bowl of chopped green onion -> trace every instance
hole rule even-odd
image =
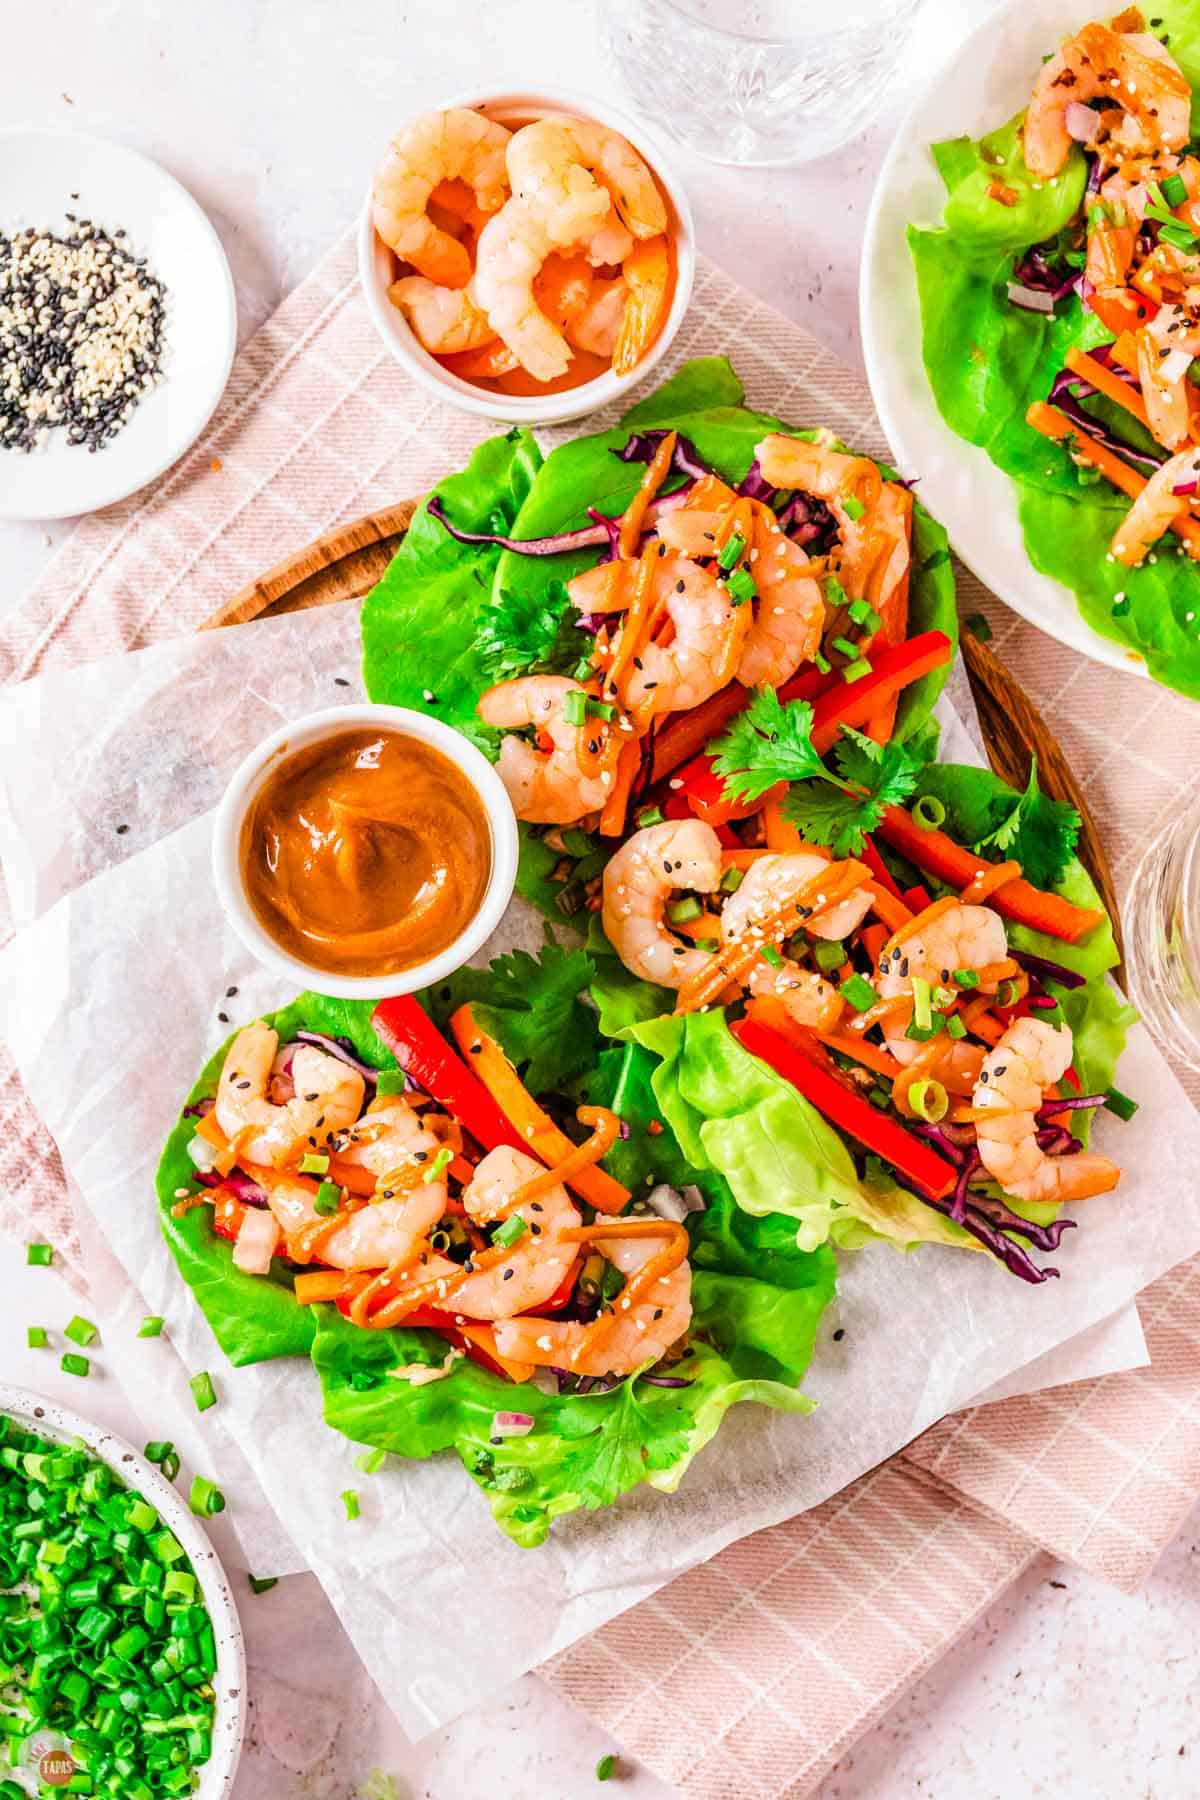
[[[168,1480],[124,1440],[34,1393],[0,1382],[0,1795],[5,1800],[59,1790],[131,1800],[195,1794],[199,1800],[228,1800],[236,1774],[245,1723],[246,1670],[241,1628],[227,1578],[199,1520]]]

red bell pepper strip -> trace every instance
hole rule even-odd
[[[488,1091],[433,1024],[414,997],[406,995],[382,1000],[372,1015],[372,1025],[381,1041],[392,1051],[401,1069],[451,1113],[460,1126],[488,1150],[504,1145],[522,1149],[521,1138]]]
[[[844,1085],[819,1062],[772,1029],[746,1017],[729,1028],[745,1049],[763,1060],[782,1077],[791,1083],[829,1122],[895,1168],[902,1177],[930,1199],[940,1199],[954,1189],[957,1171],[927,1144]]]
[[[814,704],[811,738],[815,749],[822,755],[836,742],[842,725],[861,727],[875,714],[885,700],[924,675],[950,661],[953,655],[953,645],[946,635],[938,631],[927,631],[897,646],[884,648],[873,658],[870,672],[849,683],[840,681],[821,695]]]
[[[863,847],[860,853],[861,860],[869,867],[876,882],[888,893],[898,900],[904,898],[898,885],[888,869],[877,848],[869,835],[864,833]]]
[[[661,810],[665,820],[678,821],[694,817],[686,795],[683,790],[669,792],[661,803]],[[740,847],[740,840],[730,826],[725,823],[714,826],[719,841],[723,848],[736,849]]]
[[[726,797],[725,778],[716,772],[710,755],[702,754],[681,767],[674,778],[683,785],[671,791],[682,796],[692,814],[714,827],[753,816],[773,799],[781,798],[787,791],[787,782],[780,782],[757,799],[738,801]]]
[[[927,889],[921,884],[915,884],[903,891],[902,897],[905,904],[914,914],[927,909],[932,903],[932,898]]]
[[[735,680],[695,708],[672,716],[655,740],[652,782],[660,781],[700,754],[751,701],[751,691]],[[779,698],[785,702],[796,699],[814,700],[833,685],[844,686],[836,674],[823,674],[813,666],[796,674],[778,689]]]
[[[941,830],[924,830],[904,808],[889,806],[875,831],[918,867],[958,890],[994,865],[958,845]],[[1073,944],[1101,923],[1105,915],[1097,910],[1078,906],[1056,894],[1044,892],[1019,877],[991,893],[987,903],[1004,917]]]

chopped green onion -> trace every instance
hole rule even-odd
[[[920,977],[913,977],[912,984],[914,1007],[913,1021],[920,1029],[927,1030],[932,1024],[931,985],[927,979]]]
[[[725,582],[726,590],[734,604],[738,605],[757,597],[758,591],[752,575],[746,566],[742,565],[729,574]]]
[[[920,829],[928,831],[938,829],[944,823],[946,816],[946,807],[935,795],[923,794],[915,801],[911,809],[913,819]]]
[[[1171,173],[1162,179],[1160,185],[1162,199],[1168,207],[1174,208],[1184,204],[1188,197],[1187,187],[1182,177],[1177,173]]]
[[[324,1153],[308,1152],[301,1159],[298,1165],[298,1172],[302,1174],[312,1174],[323,1175],[327,1173],[330,1161],[329,1155]]]
[[[777,948],[769,944],[761,946],[760,955],[769,966],[777,969],[783,966],[784,959]]]
[[[745,878],[745,871],[736,867],[731,867],[723,874],[720,884],[720,891],[729,894],[738,890]]]
[[[859,656],[855,661],[847,664],[841,669],[840,674],[843,681],[849,683],[856,681],[872,673],[872,666],[868,659]]]
[[[139,1338],[156,1338],[162,1335],[164,1327],[164,1317],[157,1315],[149,1315],[144,1318],[137,1334]]]
[[[32,1266],[48,1266],[52,1263],[54,1253],[52,1248],[49,1244],[41,1243],[30,1243],[27,1248],[27,1265]]]
[[[920,1026],[914,1019],[907,1027],[904,1034],[907,1039],[914,1042],[922,1043],[927,1042],[938,1035],[941,1028],[940,1022],[935,1022],[926,1027]]]
[[[192,1512],[201,1517],[210,1517],[224,1510],[226,1503],[224,1495],[212,1481],[202,1476],[197,1475],[193,1478],[189,1495],[189,1505]]]
[[[746,548],[746,540],[739,535],[735,533],[726,542],[719,552],[717,560],[720,568],[723,572],[731,571]]]
[[[980,984],[980,977],[978,971],[968,968],[959,968],[952,971],[952,979],[959,988],[977,988]]]
[[[956,1004],[958,997],[955,992],[939,983],[932,987],[931,1000],[933,1007],[939,1011],[944,1012]]]
[[[840,984],[839,992],[845,1001],[857,1012],[864,1012],[874,1005],[878,997],[877,992],[870,983],[860,975],[853,974]]]
[[[94,1323],[79,1315],[74,1315],[64,1330],[64,1336],[83,1348],[88,1347],[98,1335],[98,1329]]]
[[[996,994],[996,1004],[1003,1009],[1015,1006],[1022,997],[1021,983],[1014,978],[1005,978],[998,983]]]
[[[1139,1103],[1133,1100],[1113,1085],[1106,1090],[1104,1103],[1105,1109],[1113,1113],[1124,1121],[1129,1121],[1139,1109]]]
[[[600,1758],[595,1768],[595,1778],[601,1782],[606,1782],[612,1778],[616,1768],[617,1759],[615,1755],[610,1753]]]
[[[27,1330],[27,1347],[32,1348],[44,1348],[48,1346],[48,1334],[45,1328],[40,1326],[29,1326]]]
[[[147,1461],[160,1467],[167,1480],[173,1481],[178,1473],[180,1465],[180,1459],[171,1441],[156,1441],[146,1443],[143,1453]]]
[[[859,648],[858,644],[840,635],[832,640],[831,647],[835,650],[851,659],[857,657],[859,653]]]
[[[341,1204],[342,1190],[338,1183],[322,1179],[314,1199],[314,1209],[320,1216],[331,1217],[337,1214]]]
[[[566,722],[577,727],[586,724],[588,695],[581,689],[573,689],[568,691],[563,700],[563,716]]]
[[[364,1451],[355,1460],[355,1467],[363,1473],[369,1475],[374,1475],[382,1469],[386,1462],[388,1451],[381,1447],[375,1447]]]
[[[849,615],[853,621],[872,634],[881,628],[882,621],[880,616],[866,599],[856,599],[849,604]]]
[[[711,954],[716,952],[720,947],[720,939],[706,937],[693,940],[693,946],[696,950]]]
[[[819,969],[826,972],[840,968],[846,960],[846,949],[843,941],[827,940],[818,940],[814,948],[814,959]]]
[[[1113,617],[1125,617],[1131,610],[1132,602],[1126,592],[1121,592],[1114,597],[1114,601],[1110,610]]]
[[[853,521],[856,521],[862,517],[865,511],[864,503],[852,495],[843,500],[842,504],[845,515]]]
[[[432,1162],[422,1175],[423,1184],[430,1185],[438,1180],[442,1172],[454,1159],[454,1152],[447,1146],[442,1146],[437,1152]]]
[[[347,1521],[353,1522],[360,1517],[360,1498],[356,1490],[348,1489],[342,1492],[340,1497],[344,1506]]]
[[[87,1377],[90,1372],[90,1360],[85,1356],[73,1353],[65,1353],[62,1357],[60,1366],[63,1371],[77,1377]]]
[[[822,652],[818,651],[814,653],[813,661],[818,672],[824,675],[830,673],[831,665],[829,661]]]
[[[957,1014],[953,1013],[948,1016],[946,1023],[946,1029],[948,1034],[952,1039],[959,1040],[964,1038],[967,1034],[966,1028],[962,1020]]]
[[[910,1084],[907,1090],[907,1098],[917,1116],[929,1123],[937,1123],[944,1118],[948,1110],[949,1102],[947,1091],[943,1084],[933,1079],[922,1079]]]
[[[215,1405],[217,1398],[211,1374],[206,1371],[202,1371],[191,1378],[189,1385],[198,1411],[202,1413]]]
[[[966,618],[963,622],[963,628],[980,642],[986,643],[992,640],[993,630],[983,612],[977,611]]]
[[[869,1091],[867,1097],[869,1102],[880,1110],[886,1110],[890,1107],[891,1101],[890,1090],[880,1085],[875,1085]]]
[[[259,1595],[269,1591],[278,1584],[278,1577],[260,1578],[248,1573],[247,1579],[249,1587],[254,1594]]]
[[[655,805],[644,807],[635,814],[636,825],[641,829],[664,823],[664,816],[660,807]]]
[[[588,697],[586,704],[586,713],[590,716],[599,718],[607,722],[612,720],[616,714],[616,707],[611,703]]]
[[[492,1243],[506,1248],[516,1243],[528,1230],[527,1221],[518,1213],[512,1213],[493,1234]]]
[[[407,1082],[403,1071],[397,1068],[378,1070],[376,1080],[376,1096],[380,1097],[404,1094],[407,1090]]]
[[[703,909],[698,899],[693,896],[686,896],[668,904],[666,911],[668,919],[671,923],[678,924],[700,917]]]

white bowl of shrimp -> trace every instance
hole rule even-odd
[[[452,405],[484,417],[529,425],[567,422],[622,397],[656,366],[675,337],[689,304],[695,268],[694,229],[686,193],[658,142],[619,112],[588,97],[557,91],[467,94],[411,121],[396,133],[371,182],[358,229],[359,273],[367,304],[387,348],[417,382]]]

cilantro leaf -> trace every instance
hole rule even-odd
[[[804,700],[782,703],[773,688],[758,688],[751,703],[710,747],[714,769],[725,778],[725,793],[737,801],[758,799],[780,781],[793,781],[816,777],[830,778],[827,769],[811,743],[812,707]]]
[[[1068,803],[1055,800],[1042,793],[1037,778],[1037,760],[1034,756],[1025,791],[995,828],[972,846],[981,854],[991,849],[1020,862],[1025,878],[1043,889],[1054,886],[1075,854],[1081,823],[1079,813]]]
[[[883,805],[874,799],[819,782],[807,782],[795,786],[782,803],[782,817],[797,828],[807,841],[824,846],[838,859],[858,854],[863,846],[864,834],[874,829],[882,817]]]
[[[591,655],[592,639],[576,623],[578,615],[562,580],[552,579],[541,592],[512,592],[506,589],[489,596],[481,607],[476,634],[476,648],[491,677],[497,681],[530,672],[573,673],[579,662]]]
[[[913,790],[920,774],[929,760],[925,743],[920,740],[880,744],[851,727],[843,726],[841,740],[833,753],[837,766],[844,778],[867,791],[882,807],[901,803]]]
[[[430,991],[435,1022],[441,1025],[458,1006],[470,1001],[482,1028],[496,1039],[534,1092],[559,1088],[591,1066],[598,1051],[598,1031],[593,1012],[579,1000],[596,972],[592,958],[581,949],[564,949],[551,939],[537,956],[520,949],[499,957],[487,969],[462,968],[447,982]]]
[[[783,803],[783,815],[810,842],[822,844],[838,858],[860,854],[865,834],[877,828],[887,806],[903,802],[912,792],[930,757],[932,743],[929,734],[921,733],[911,741],[880,744],[851,727],[843,726],[841,740],[832,753],[843,781],[835,786],[836,778],[827,774],[827,786],[815,781],[795,786]]]
[[[579,1503],[590,1509],[608,1505],[651,1472],[665,1471],[688,1457],[691,1436],[688,1407],[656,1404],[654,1421],[635,1391],[635,1379],[625,1381],[614,1404],[598,1424],[598,1429],[566,1446],[557,1461],[562,1479],[579,1495]]]

